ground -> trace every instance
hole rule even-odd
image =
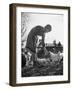
[[[43,64],[44,63],[41,64],[37,62],[36,63],[34,66],[30,67],[26,67],[26,66],[22,68],[22,75],[20,76],[24,77],[28,77],[41,76],[50,76],[54,75],[52,76],[57,75],[63,75],[63,60],[57,62],[53,62],[51,61],[47,62],[47,65]]]

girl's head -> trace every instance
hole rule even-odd
[[[49,24],[44,27],[45,31],[44,32],[46,33],[51,31],[52,29],[51,25]]]

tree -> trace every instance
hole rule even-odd
[[[59,40],[58,46],[62,46],[61,42]]]
[[[29,14],[22,12],[21,15],[21,44],[23,47],[24,43],[25,42],[26,42],[27,37],[24,37],[26,33],[28,26],[29,20],[30,22],[30,18]]]
[[[53,43],[56,47],[56,40],[54,40]]]

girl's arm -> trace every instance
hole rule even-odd
[[[42,46],[45,47],[45,41],[44,43],[45,38],[45,34],[43,32],[42,39]]]

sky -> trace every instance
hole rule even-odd
[[[44,13],[46,14],[42,13],[30,13],[24,12],[26,13],[22,12],[21,15],[21,23],[22,27],[26,28],[26,31],[23,37],[22,38],[22,39],[26,39],[28,34],[32,28],[38,25],[40,25],[44,27],[45,25],[50,24],[52,27],[52,31],[48,33],[46,33],[45,38],[45,43],[52,43],[55,39],[58,44],[59,41],[63,44],[64,39],[63,41],[64,37],[64,18],[63,14],[58,14]],[[25,22],[25,26],[24,24]]]

